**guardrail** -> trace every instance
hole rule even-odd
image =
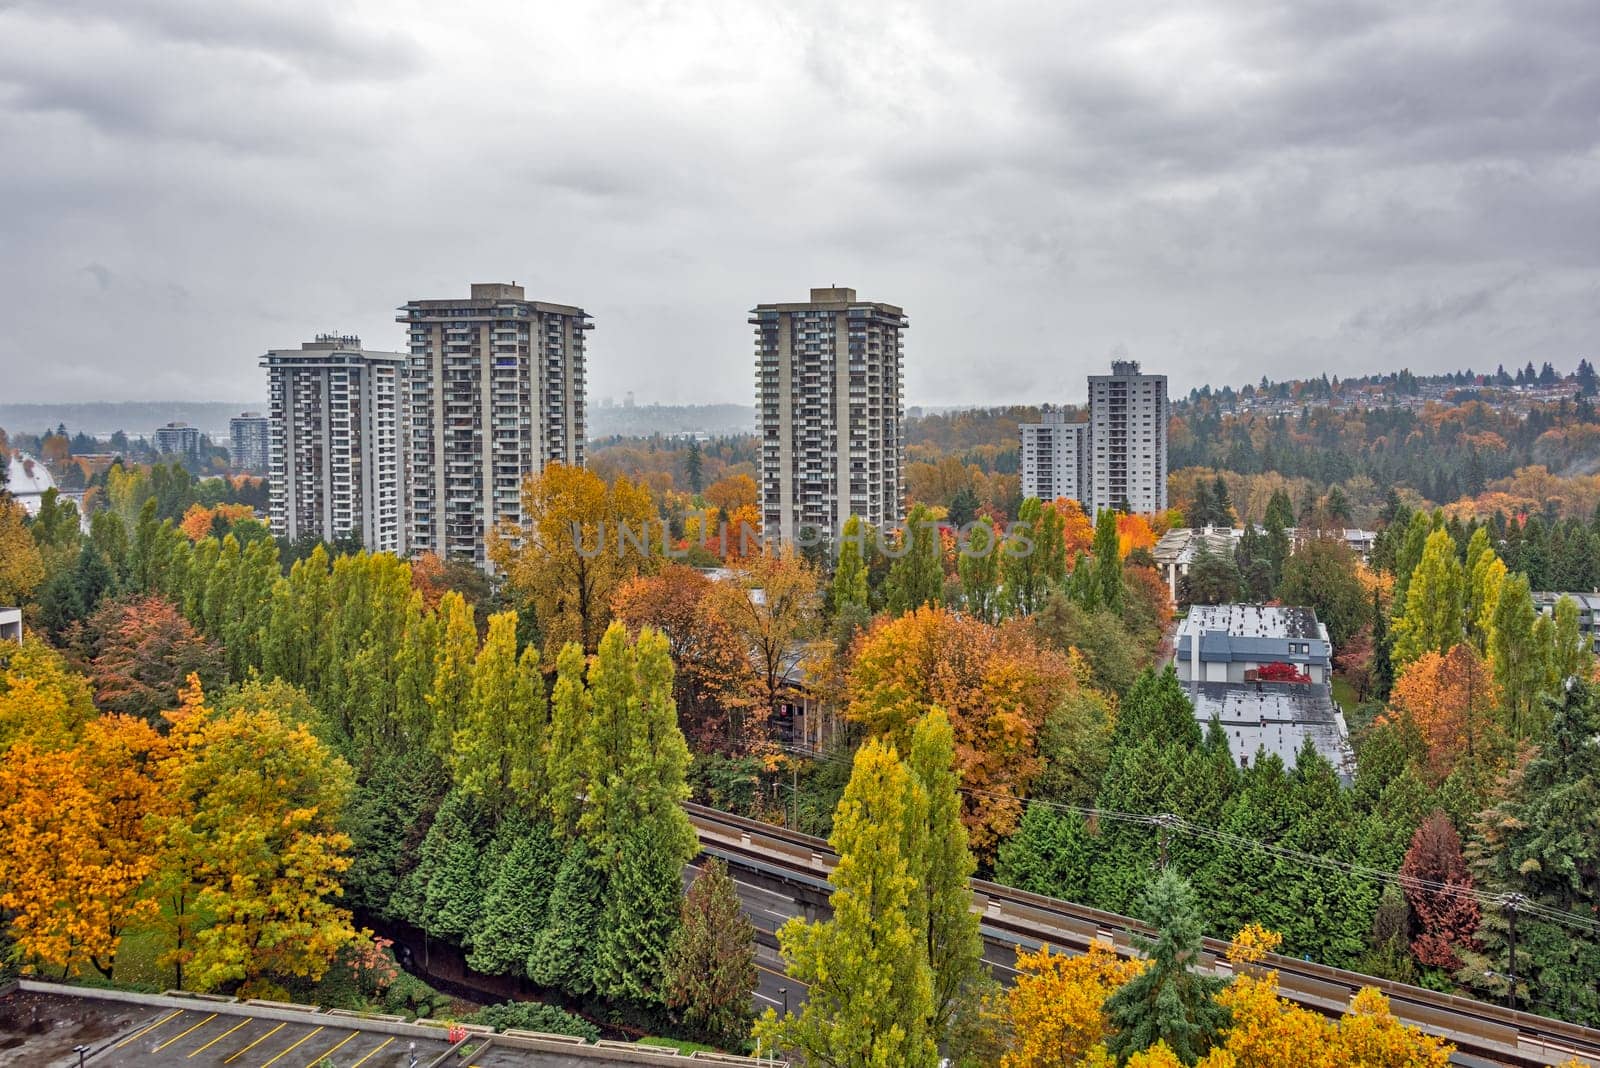
[[[1376,988],[1388,998],[1395,1016],[1408,1024],[1451,1041],[1461,1051],[1513,1065],[1544,1066],[1561,1064],[1574,1057],[1600,1064],[1600,1030],[1468,998],[1446,994],[1276,954],[1268,954],[1262,966],[1279,971],[1279,994],[1298,1005],[1329,1015],[1341,1015],[1360,988]],[[1086,950],[1092,940],[1108,941],[1122,956],[1134,956],[1131,935],[1155,933],[1146,925],[1129,917],[973,878],[974,906],[986,927],[1066,949]],[[701,805],[685,805],[703,844],[792,871],[808,880],[826,881],[836,858],[825,840]],[[1204,942],[1203,964],[1225,974],[1229,971],[1226,941],[1207,938]]]

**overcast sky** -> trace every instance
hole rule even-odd
[[[590,402],[631,389],[642,404],[752,400],[750,307],[835,283],[907,309],[906,383],[913,405],[1072,400],[1119,349],[1184,389],[1206,382],[1551,361],[1565,369],[1600,350],[1600,5],[1596,0],[1477,0],[954,3],[576,2],[328,3],[324,0],[0,0],[0,400],[247,399],[265,394],[258,355],[326,331],[356,332],[374,349],[403,345],[393,309],[409,299],[464,296],[470,281],[519,281],[533,298],[583,305],[591,314]]]

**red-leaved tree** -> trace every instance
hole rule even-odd
[[[1480,921],[1480,907],[1471,892],[1474,883],[1463,855],[1460,837],[1447,815],[1437,809],[1417,828],[1401,867],[1402,887],[1414,919],[1413,955],[1424,965],[1454,970],[1463,966],[1456,948],[1478,948],[1474,936]]]

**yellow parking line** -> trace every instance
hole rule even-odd
[[[285,1049],[268,1061],[263,1063],[262,1068],[267,1068],[274,1063],[325,1029],[325,1026],[319,1026]]]
[[[266,1033],[245,1047],[229,1057],[225,1059],[224,1064],[229,1064],[283,1028],[287,1024],[283,1023],[279,1023],[276,1027]]]
[[[221,1041],[252,1022],[252,1018],[246,1018],[246,1019],[186,1056],[191,1058],[204,1051]]]
[[[114,1049],[120,1049],[134,1041],[153,1031],[175,1017],[180,1015],[187,1010],[179,1009],[119,1043]]]
[[[390,1037],[353,1064],[350,1068],[357,1068],[371,1058],[395,1041],[395,1037]]]
[[[307,1064],[306,1068],[315,1068],[323,1060],[330,1057],[335,1052],[346,1044],[353,1040],[360,1032],[352,1031],[349,1035],[337,1044],[314,1058]]]
[[[183,1038],[216,1018],[217,1014],[214,1013],[207,1017],[178,1035],[157,1046],[153,1052],[159,1052],[169,1046]]]

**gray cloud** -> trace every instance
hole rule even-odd
[[[1172,376],[1176,387],[1322,369],[1340,374],[1593,357],[1600,284],[1600,7],[1588,1],[1201,0],[960,5],[950,0],[904,0],[887,7],[755,0],[567,5],[265,2],[211,5],[183,0],[27,0],[0,9],[0,284],[26,314],[0,338],[0,377],[20,399],[260,396],[257,354],[325,329],[353,330],[380,347],[402,344],[392,308],[408,299],[463,293],[469,281],[516,278],[541,298],[584,304],[596,317],[590,376],[592,392],[669,401],[749,400],[748,307],[833,281],[909,309],[907,385],[913,404],[1075,399],[1115,345]]]

